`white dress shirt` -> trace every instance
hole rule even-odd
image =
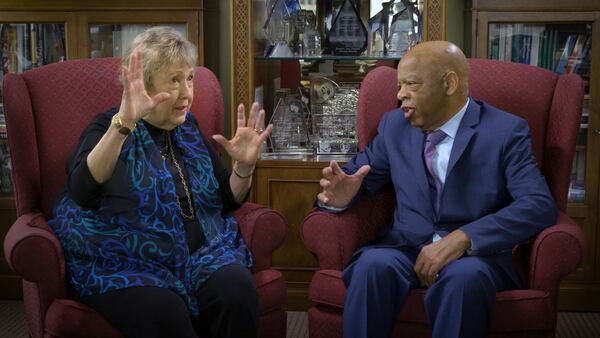
[[[461,109],[450,119],[438,129],[443,131],[447,135],[441,142],[436,145],[436,153],[432,160],[432,168],[435,173],[441,182],[441,190],[442,192],[445,183],[450,155],[457,132],[470,100],[468,97],[467,101]],[[441,239],[441,238],[436,232],[433,237],[433,243]]]

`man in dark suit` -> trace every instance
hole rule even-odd
[[[327,210],[342,211],[366,193],[373,193],[386,184],[393,184],[397,203],[392,222],[374,243],[359,250],[344,271],[343,278],[347,288],[344,312],[344,337],[390,337],[394,321],[410,289],[426,286],[425,306],[434,337],[486,337],[496,291],[520,287],[520,282],[512,262],[511,251],[514,245],[529,238],[556,221],[557,211],[546,181],[539,171],[531,147],[529,128],[526,121],[468,96],[468,63],[460,49],[449,42],[433,41],[419,44],[403,57],[398,66],[398,98],[402,103],[401,108],[385,114],[378,128],[378,133],[369,145],[341,169],[334,160],[323,170],[322,191],[318,196],[318,205]]]

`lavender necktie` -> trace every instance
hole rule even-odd
[[[430,190],[430,194],[432,202],[436,215],[438,214],[440,205],[441,185],[441,181],[434,171],[432,165],[432,161],[436,153],[436,145],[440,143],[447,135],[446,133],[441,130],[436,130],[426,134],[426,141],[423,154],[428,174],[427,176]]]

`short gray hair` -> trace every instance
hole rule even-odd
[[[144,83],[147,89],[152,88],[152,77],[158,72],[167,68],[172,65],[184,64],[190,67],[194,67],[197,62],[198,52],[197,47],[181,35],[178,31],[171,27],[165,26],[156,26],[146,30],[135,37],[133,41],[130,45],[125,56],[122,61],[123,66],[128,66],[132,52],[137,48],[141,50],[143,58],[143,66]]]

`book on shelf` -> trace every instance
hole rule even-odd
[[[0,192],[5,193],[13,193],[13,187],[11,173],[12,170],[11,165],[9,149],[7,143],[0,143]]]
[[[573,165],[572,167],[570,184],[568,194],[568,198],[569,202],[583,202],[585,197],[585,165],[586,161],[585,156],[585,148],[577,150],[575,155],[573,159]]]
[[[580,203],[585,201],[585,188],[583,184],[583,182],[578,182],[574,180],[571,180],[570,183],[568,193],[568,201],[572,203],[576,203],[578,202]]]
[[[64,61],[66,54],[64,36],[64,24],[0,24],[0,49],[1,71],[4,74],[10,72],[21,72],[53,62]]]
[[[2,139],[6,140],[7,138],[7,132],[5,118],[3,105],[4,104],[0,103],[0,139]]]
[[[560,74],[579,74],[588,87],[591,56],[591,32],[589,26],[584,29],[577,27],[567,30],[563,27],[558,27],[554,25],[536,24],[524,24],[520,23],[512,24],[501,23],[490,25],[488,47],[490,58],[501,60],[528,64],[544,68]]]
[[[561,74],[565,73],[565,70],[567,66],[568,60],[570,56],[574,50],[575,43],[577,38],[577,34],[569,34],[566,39],[564,45],[559,50],[560,56],[556,63],[556,67],[554,70],[557,74]]]

